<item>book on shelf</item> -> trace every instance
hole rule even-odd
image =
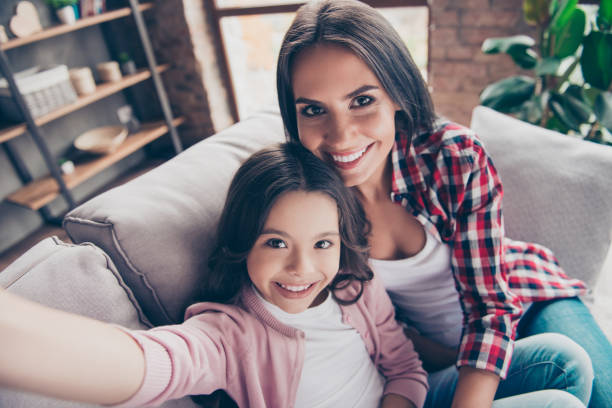
[[[105,0],[80,0],[80,12],[81,18],[91,17],[95,15],[100,14],[106,11],[106,7]]]

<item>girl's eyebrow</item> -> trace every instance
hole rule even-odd
[[[262,235],[279,235],[286,238],[291,238],[291,235],[281,230],[278,230],[273,228],[269,228],[264,230],[259,234]],[[332,230],[334,231],[328,231],[318,234],[313,238],[317,239],[330,236],[340,236],[340,235],[339,231],[338,231]]]
[[[379,87],[374,85],[363,85],[345,96],[344,99],[350,99],[364,92],[375,89],[379,89]],[[302,97],[296,98],[295,104],[316,104],[320,103],[319,101]]]

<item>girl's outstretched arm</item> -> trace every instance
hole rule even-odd
[[[138,344],[127,334],[111,325],[81,316],[49,308],[14,295],[0,288],[0,386],[24,390],[58,398],[100,404],[115,404],[126,400],[136,393],[142,383],[145,368],[143,352]]]

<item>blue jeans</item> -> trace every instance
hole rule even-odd
[[[552,406],[565,407],[583,407],[587,405],[591,396],[593,377],[593,370],[590,358],[586,351],[569,337],[556,333],[545,332],[540,334],[532,333],[544,316],[550,316],[556,313],[548,313],[548,308],[556,302],[569,303],[558,301],[544,302],[532,305],[532,309],[524,316],[519,327],[527,337],[521,338],[515,342],[515,349],[507,378],[500,382],[495,398],[494,408],[521,407],[519,408]],[[458,370],[452,366],[429,375],[430,388],[425,407],[436,408],[450,407],[458,377]],[[568,305],[569,309],[584,307],[579,300],[574,300]],[[557,313],[555,326],[567,325]],[[567,318],[573,321],[581,319]],[[596,330],[589,326],[588,330]],[[603,405],[596,408],[607,407]],[[606,359],[610,359],[610,353]]]
[[[612,345],[595,321],[587,307],[577,298],[568,298],[534,303],[519,323],[518,330],[518,337],[524,337],[542,333],[561,333],[578,343],[588,354],[592,362],[594,378],[589,408],[612,408]]]

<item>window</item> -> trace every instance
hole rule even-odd
[[[256,111],[269,106],[272,107],[277,105],[276,88],[276,61],[282,39],[293,19],[297,9],[304,1],[258,0],[217,0],[213,3],[226,59],[225,63],[229,74],[229,85],[232,91],[235,119],[244,118]],[[388,19],[404,40],[416,63],[426,79],[428,60],[428,38],[429,10],[426,0],[408,1],[395,0],[379,1],[372,0],[367,3],[380,9],[381,13]]]

